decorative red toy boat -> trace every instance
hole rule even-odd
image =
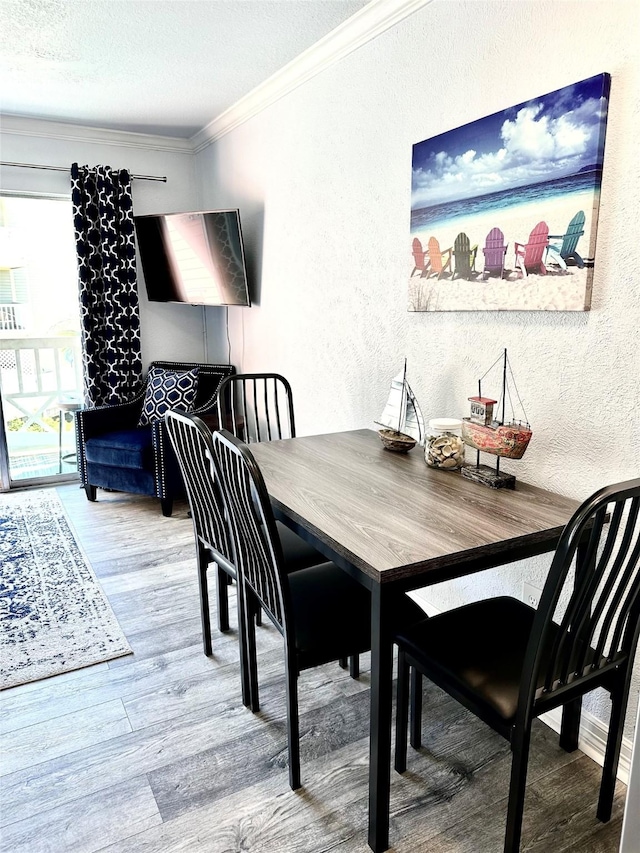
[[[507,393],[511,401],[511,395],[507,381],[507,366],[510,368],[506,348],[502,357],[503,367],[501,409],[501,420],[493,419],[494,407],[498,401],[482,396],[481,378],[478,383],[480,394],[476,397],[470,397],[471,409],[470,416],[462,420],[462,436],[466,444],[478,450],[476,465],[464,468],[462,472],[465,477],[482,482],[494,488],[513,488],[515,484],[515,477],[499,471],[499,458],[522,459],[533,433],[528,423],[515,420],[505,424],[505,404]],[[495,469],[479,465],[479,451],[498,457]],[[514,390],[524,414],[524,410],[511,373]],[[498,363],[499,359],[491,367],[487,373]]]
[[[474,423],[468,418],[463,418],[462,436],[466,444],[483,452],[510,459],[521,459],[526,450],[532,435],[532,431],[528,426],[507,424],[501,425],[496,423],[488,426]]]

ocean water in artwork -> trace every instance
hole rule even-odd
[[[437,236],[438,228],[453,229],[464,226],[470,239],[480,239],[485,235],[469,233],[473,230],[470,224],[473,218],[493,214],[498,226],[501,218],[509,219],[516,215],[521,219],[525,207],[532,212],[532,228],[545,212],[545,203],[561,200],[579,210],[581,205],[593,206],[594,192],[599,192],[601,171],[595,169],[553,180],[504,190],[471,198],[463,198],[411,211],[411,236],[429,233]]]

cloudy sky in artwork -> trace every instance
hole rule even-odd
[[[419,143],[413,146],[412,210],[551,180],[575,174],[586,166],[602,163],[604,131],[606,121],[608,85],[604,74],[589,79],[507,109]]]

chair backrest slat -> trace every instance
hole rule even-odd
[[[628,592],[625,600],[620,609],[620,615],[616,624],[612,638],[612,648],[625,647],[627,643],[627,637],[631,613],[635,611],[637,619],[637,612],[640,606],[640,577],[636,575],[628,586]],[[640,543],[637,541],[630,558],[630,567],[636,564],[640,561]]]
[[[166,413],[165,424],[181,470],[191,510],[195,533],[204,545],[221,555],[229,564],[233,563],[228,527],[225,517],[223,497],[215,477],[212,460],[212,442],[210,429],[198,417],[173,410]]]
[[[576,584],[570,598],[554,640],[545,682],[545,691],[551,691],[555,680],[560,676],[560,680],[566,679],[569,669],[571,646],[570,633],[578,618],[578,614],[582,612],[587,595],[586,586]],[[591,576],[588,567],[592,569],[594,564],[603,523],[606,516],[606,509],[603,509],[599,515],[594,518],[588,544],[582,555],[582,574]]]
[[[227,391],[228,399],[227,398],[229,415],[229,416],[233,424],[238,423],[238,416],[236,395]],[[222,427],[220,411],[221,407],[220,400],[220,390],[219,388],[218,407],[218,425]]]
[[[624,595],[632,576],[634,565],[629,553],[633,543],[633,532],[638,515],[638,499],[631,501],[628,518],[622,534],[620,528],[623,517],[623,504],[618,504],[615,508],[605,548],[601,557],[601,562],[608,561],[614,556],[607,580],[596,601],[590,621],[591,629],[586,638],[585,651],[593,643],[597,627],[601,621],[599,636],[596,646],[596,659],[603,655],[613,621],[620,608]],[[615,539],[621,537],[617,553],[614,553]],[[584,666],[584,653],[580,664]]]
[[[213,434],[213,447],[214,465],[219,478],[230,521],[231,536],[236,568],[246,583],[257,597],[275,625],[286,638],[286,620],[289,609],[287,596],[288,588],[284,579],[281,548],[275,525],[275,521],[262,475],[248,448],[229,432],[224,430]]]
[[[525,713],[531,703],[583,678],[591,678],[602,669],[603,678],[612,665],[626,660],[631,654],[640,630],[640,478],[600,490],[580,507],[564,530],[559,542],[535,618],[525,664],[524,676],[527,689],[522,691],[520,713]],[[559,622],[553,620],[560,601],[569,601]],[[575,559],[575,579],[568,573]],[[566,589],[573,582],[573,590]]]
[[[620,604],[634,567],[633,563],[626,563],[637,515],[637,506],[634,513],[632,505],[624,530],[620,529],[626,505],[620,502],[614,508],[606,538],[588,586],[588,602],[575,629],[575,633],[580,640],[581,645],[580,654],[574,662],[574,672],[581,672],[587,662],[587,656],[593,653],[592,644],[597,631],[598,636],[592,668],[603,656],[607,659],[613,658],[618,650],[613,644],[610,633],[613,620],[619,617]]]
[[[570,625],[568,637],[572,641],[560,675],[561,682],[566,682],[571,672],[581,672],[590,651],[590,644],[597,625],[595,609],[603,609],[606,603],[604,592],[599,595],[598,591],[603,582],[609,590],[615,583],[617,575],[614,567],[610,567],[609,563],[615,544],[624,505],[620,504],[615,507],[612,520],[609,526],[604,545],[597,553],[602,538],[607,517],[606,508],[602,508],[595,516],[590,539],[590,547],[584,566],[579,570],[585,574],[585,580],[581,583],[579,577],[575,583],[572,598],[577,598],[578,604]]]
[[[253,405],[254,427],[256,440],[259,442],[263,440],[260,427],[260,412],[258,400],[258,383],[254,380],[252,381],[253,399]],[[266,382],[265,384],[265,390],[266,388]]]
[[[291,388],[286,379],[278,374],[270,373],[238,374],[221,383],[218,398],[219,426],[226,428],[247,444],[268,440],[283,439],[295,437],[295,423]]]
[[[282,438],[284,435],[280,412],[280,396],[278,393],[278,387],[277,382],[274,378],[273,383],[273,391],[275,402],[275,415],[278,438]],[[290,435],[285,437],[295,437],[295,429],[293,426],[293,435],[290,430]]]

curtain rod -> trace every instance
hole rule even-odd
[[[46,170],[66,172],[70,172],[70,168],[32,164],[14,162],[0,161],[0,165],[5,166]],[[131,175],[132,180],[133,179],[166,182],[167,180],[166,176]]]

